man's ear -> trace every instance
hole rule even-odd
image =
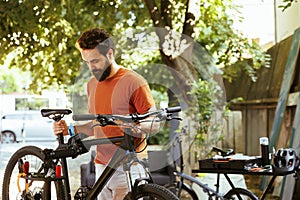
[[[109,49],[107,53],[107,55],[106,55],[109,60],[112,60],[114,55],[112,54],[114,54],[112,49]]]

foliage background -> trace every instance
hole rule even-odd
[[[1,57],[0,64],[4,63],[7,58],[11,58],[9,68],[16,68],[31,73],[31,83],[28,89],[38,94],[45,89],[63,89],[70,94],[69,88],[76,82],[79,76],[80,69],[83,65],[79,54],[74,45],[80,34],[87,29],[96,26],[106,29],[114,38],[122,35],[131,29],[147,30],[151,28],[162,28],[166,30],[174,30],[179,33],[190,38],[203,47],[203,49],[211,59],[207,61],[206,57],[201,57],[202,62],[200,66],[217,66],[222,76],[230,81],[235,78],[240,70],[245,70],[254,82],[256,78],[255,71],[261,67],[268,67],[270,57],[253,41],[248,39],[239,31],[233,28],[234,18],[241,18],[237,7],[232,0],[210,0],[204,1],[188,0],[126,0],[79,0],[75,3],[71,0],[62,0],[58,1],[50,0],[45,1],[31,0],[8,0],[0,2],[0,53]],[[203,125],[210,121],[210,116],[206,114],[212,107],[203,107],[199,104],[193,104],[190,98],[195,96],[200,96],[208,92],[204,86],[204,93],[200,91],[202,82],[206,78],[195,68],[177,58],[174,59],[162,49],[147,53],[135,51],[121,51],[127,44],[121,41],[116,48],[120,50],[117,61],[127,67],[131,67],[146,77],[153,77],[161,73],[155,73],[146,67],[141,68],[138,66],[146,66],[152,63],[163,64],[179,72],[184,76],[180,83],[177,76],[172,81],[176,82],[185,100],[197,109],[197,113],[203,112]],[[159,85],[151,84],[152,89],[168,95],[169,104],[174,103],[174,97],[166,88]],[[214,96],[203,100],[209,105]],[[190,81],[190,85],[180,84],[185,80]],[[160,43],[165,40],[164,35],[160,37]],[[208,130],[202,127],[201,134]],[[197,114],[193,118],[199,118]]]
[[[250,76],[254,76],[256,69],[267,64],[268,58],[256,44],[243,37],[240,32],[232,28],[233,18],[239,16],[238,11],[230,0],[219,0],[195,1],[196,8],[194,13],[190,13],[188,1],[172,1],[168,0],[154,1],[129,0],[125,2],[119,0],[111,1],[96,1],[80,0],[75,4],[72,0],[54,1],[39,1],[35,0],[29,1],[8,0],[0,2],[0,29],[1,47],[0,51],[2,64],[10,53],[14,52],[13,58],[10,67],[32,72],[32,83],[29,88],[39,93],[42,89],[53,87],[60,87],[71,85],[78,74],[78,69],[82,63],[79,55],[74,46],[76,40],[81,33],[88,28],[98,26],[107,30],[114,36],[120,35],[129,28],[152,27],[158,24],[162,27],[168,27],[182,33],[187,19],[186,14],[192,14],[199,17],[194,19],[193,30],[189,35],[202,45],[217,61],[224,72],[224,77],[230,79],[235,76],[238,70],[247,70]],[[159,13],[158,22],[153,22],[148,10],[151,4]],[[247,58],[253,59],[249,66]],[[162,59],[156,54],[156,61]]]

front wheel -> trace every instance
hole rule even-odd
[[[50,191],[52,181],[46,181],[45,174],[49,171],[45,168],[44,163],[45,159],[41,149],[37,147],[33,146],[25,146],[16,151],[12,156],[9,161],[4,172],[2,192],[2,200],[26,200],[31,199],[38,200],[51,199],[51,193],[57,194],[61,195],[63,192],[62,187],[63,189],[62,180],[55,181],[55,187],[51,187],[56,189],[56,191]],[[24,174],[24,165],[26,161],[29,166],[28,175]]]
[[[252,192],[246,189],[242,188],[233,188],[224,195],[224,199],[229,200],[259,200],[259,198]]]
[[[139,185],[136,189],[135,193],[135,197],[133,197],[133,193],[131,192],[128,193],[124,198],[124,200],[130,200],[147,199],[156,200],[154,199],[161,200],[178,200],[178,199],[175,194],[174,194],[170,191],[164,187],[156,184],[142,184],[144,185]]]

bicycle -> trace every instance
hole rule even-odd
[[[71,199],[71,195],[67,162],[66,158],[75,158],[79,155],[86,153],[90,150],[91,146],[105,144],[118,143],[119,147],[99,178],[92,187],[85,186],[81,186],[75,194],[74,199],[96,199],[103,188],[121,163],[126,174],[129,190],[128,194],[123,198],[127,200],[133,200],[146,197],[153,199],[173,200],[178,199],[172,192],[162,186],[153,183],[146,160],[142,160],[137,158],[133,141],[132,128],[136,128],[138,123],[168,121],[176,118],[171,115],[181,111],[180,107],[174,107],[153,111],[144,114],[116,115],[89,114],[81,115],[73,115],[74,121],[93,120],[97,123],[92,126],[104,126],[111,125],[124,127],[124,136],[108,138],[92,139],[88,138],[85,134],[77,134],[69,138],[67,143],[64,142],[64,138],[62,133],[57,136],[58,146],[56,149],[41,149],[35,146],[26,146],[16,151],[10,159],[6,167],[3,180],[2,200],[18,199],[22,199],[26,200],[30,199],[39,200],[44,199],[48,200],[53,199],[67,200]],[[64,116],[73,113],[68,109],[42,109],[41,113],[43,117],[47,117],[56,121],[61,120]],[[136,179],[134,183],[131,179],[130,167],[135,163],[141,164],[144,168],[146,176]],[[153,117],[150,121],[148,117]]]
[[[219,182],[219,173],[218,176],[216,185],[216,189],[211,188],[205,183],[189,175],[184,173],[184,165],[182,145],[182,138],[185,133],[186,135],[186,129],[184,126],[181,131],[174,136],[170,143],[170,147],[173,148],[178,144],[178,149],[179,155],[178,159],[173,157],[173,165],[175,169],[173,173],[176,178],[174,182],[164,186],[172,191],[178,197],[181,199],[186,199],[199,200],[198,196],[191,186],[185,181],[196,184],[203,189],[203,192],[207,194],[208,200],[212,200],[213,198],[223,200],[247,199],[256,200],[260,199],[253,193],[249,190],[242,188],[237,188],[235,187],[231,189],[225,194],[220,193],[219,190],[220,183]],[[219,153],[223,156],[229,156],[235,152],[231,149],[225,151],[221,149],[214,147],[213,150]],[[172,155],[176,155],[173,152]],[[179,168],[179,170],[176,169]]]

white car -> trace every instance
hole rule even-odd
[[[3,115],[1,119],[1,143],[8,143],[24,141],[55,141],[56,137],[53,132],[52,128],[53,120],[43,117],[39,111],[25,110],[27,111],[15,111],[15,112]]]

